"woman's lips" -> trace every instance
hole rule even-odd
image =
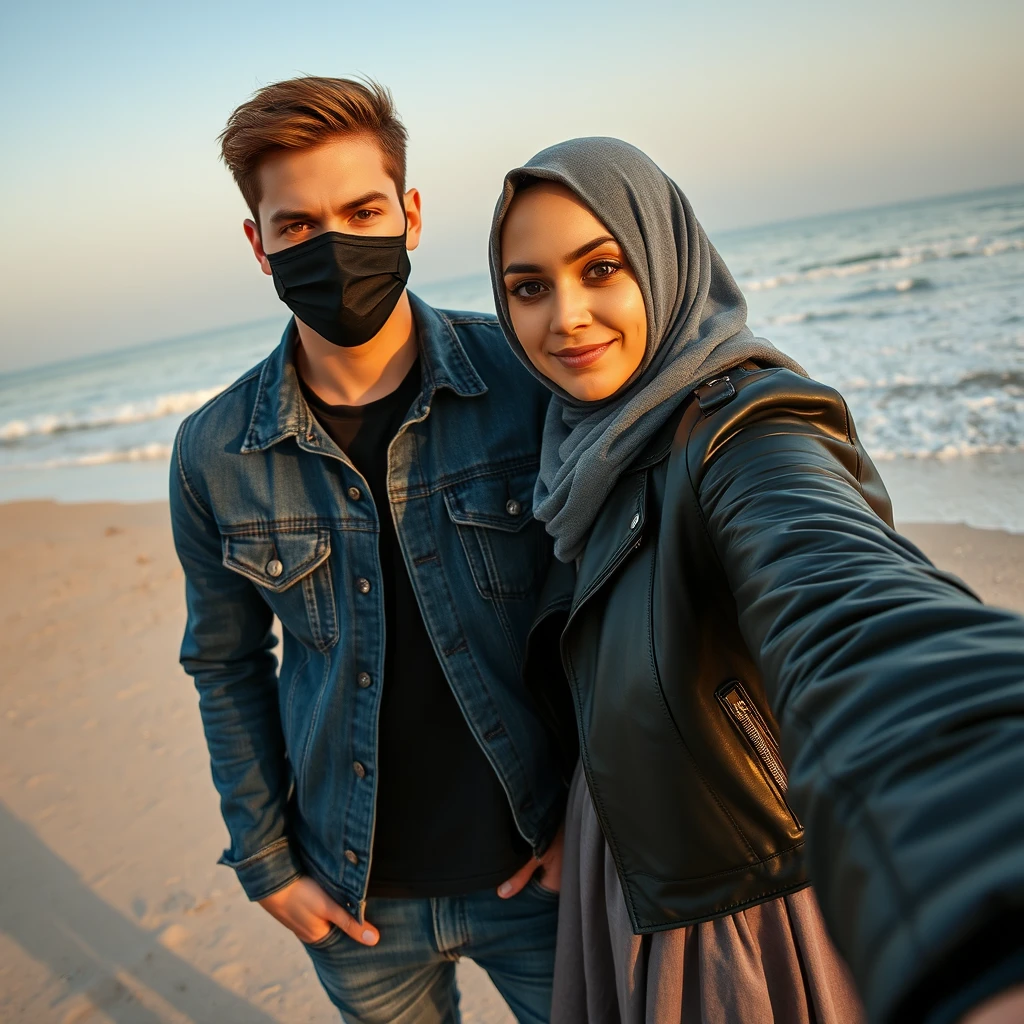
[[[583,346],[565,349],[552,353],[554,357],[561,361],[566,368],[577,369],[588,367],[600,359],[611,346],[612,342],[608,342],[599,345]]]

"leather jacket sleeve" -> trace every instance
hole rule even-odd
[[[829,930],[850,965],[872,1022],[950,1021],[989,994],[978,982],[987,974],[1001,977],[1000,987],[1023,980],[993,966],[1022,963],[1024,883],[1024,619],[984,605],[957,579],[940,571],[883,520],[889,507],[839,394],[782,369],[756,375],[729,404],[698,421],[688,439],[685,458],[689,487],[735,598],[743,637],[760,668],[780,727],[790,778],[789,798],[806,826],[809,868]]]

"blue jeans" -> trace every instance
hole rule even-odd
[[[379,929],[381,939],[375,948],[356,943],[335,927],[319,942],[305,946],[324,987],[346,1024],[458,1024],[460,1018],[454,963],[465,955],[484,969],[521,1024],[545,1024],[549,1022],[559,897],[532,880],[520,894],[504,901],[491,889],[460,896],[418,899],[369,898],[365,917]]]

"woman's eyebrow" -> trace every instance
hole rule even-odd
[[[568,265],[573,263],[598,247],[608,242],[616,243],[613,236],[605,235],[587,242],[563,257],[563,262]],[[507,265],[503,272],[503,276],[521,273],[539,273],[543,270],[538,264],[516,263]]]
[[[540,266],[534,264],[520,263],[514,263],[508,265],[503,272],[503,276],[507,276],[520,273],[540,273],[542,269]]]
[[[608,242],[613,242],[617,241],[611,235],[603,235],[577,248],[563,257],[563,262],[568,265],[575,262],[599,246]]]

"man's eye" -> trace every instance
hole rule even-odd
[[[543,291],[544,287],[542,283],[538,281],[526,281],[515,286],[512,291],[514,295],[520,298],[532,298],[539,294]]]
[[[367,209],[361,209],[354,214],[354,219],[363,221],[367,221],[373,218],[377,215],[375,211]]]
[[[284,230],[287,233],[292,235],[301,233],[308,229],[311,226],[306,222],[296,222],[287,225]]]
[[[618,264],[610,261],[602,261],[592,265],[587,271],[587,276],[599,279],[610,277],[620,270],[621,268]]]

